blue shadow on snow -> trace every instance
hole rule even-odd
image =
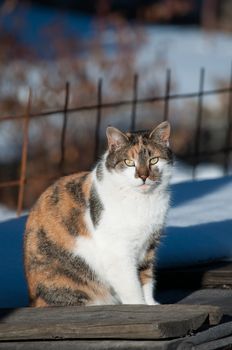
[[[21,218],[9,220],[4,222],[0,222],[0,255],[1,259],[0,268],[0,307],[3,308],[22,307],[28,305],[28,296],[26,283],[24,275],[23,252],[23,235],[27,216],[22,216]]]

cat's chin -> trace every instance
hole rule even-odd
[[[136,189],[138,192],[143,193],[149,193],[153,191],[154,190],[156,186],[152,184],[153,185],[149,184],[144,184],[137,186]]]

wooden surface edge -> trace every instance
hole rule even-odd
[[[108,307],[75,308],[76,312],[79,308],[80,313],[74,314],[74,319],[69,320],[64,316],[62,311],[64,311],[69,315],[73,313],[73,308],[52,308],[42,309],[28,308],[19,310],[18,314],[22,316],[17,323],[17,316],[10,321],[10,315],[8,321],[4,323],[4,317],[0,323],[0,341],[19,340],[28,340],[81,339],[159,339],[176,338],[198,330],[204,324],[214,325],[219,323],[222,316],[222,313],[219,307],[206,305],[192,305],[175,304],[171,305],[162,305],[149,307],[140,305],[131,305]],[[57,317],[46,321],[46,312],[57,312]],[[91,315],[91,310],[96,310],[93,314],[95,318],[90,323]],[[34,321],[28,318],[29,314],[34,314]],[[25,311],[25,319],[21,318]],[[44,319],[40,319],[40,314],[43,315]],[[75,322],[75,318],[79,317],[78,322]],[[82,322],[80,318],[85,315]],[[159,318],[156,317],[159,310]],[[59,319],[60,314],[63,318]],[[98,315],[101,317],[99,321]],[[115,314],[111,311],[114,310]]]

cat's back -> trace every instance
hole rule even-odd
[[[24,238],[24,260],[26,276],[28,281],[29,288],[29,292],[33,299],[35,296],[35,292],[38,288],[39,281],[44,279],[51,275],[62,266],[62,256],[69,257],[71,251],[77,237],[81,235],[88,236],[89,234],[86,227],[84,218],[91,186],[91,173],[83,172],[61,178],[46,190],[40,197],[30,212],[27,222]],[[58,282],[59,276],[57,273],[57,282],[60,286],[64,282]]]
[[[26,231],[30,231],[38,225],[41,227],[45,224],[47,226],[53,222],[57,225],[61,220],[63,224],[69,220],[74,216],[74,212],[81,214],[85,209],[89,194],[91,183],[91,176],[89,172],[81,172],[79,173],[67,176],[61,178],[43,192],[30,212],[27,222]]]

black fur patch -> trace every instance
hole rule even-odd
[[[57,205],[59,201],[59,186],[57,185],[53,185],[53,189],[50,199],[51,197],[51,203],[55,205]]]
[[[146,167],[147,161],[147,160],[149,157],[148,153],[148,149],[144,147],[142,148],[141,149],[138,155],[139,162],[140,166],[142,166]]]
[[[102,212],[104,209],[103,205],[100,199],[96,189],[94,185],[93,185],[91,189],[89,203],[91,220],[92,220],[94,226],[95,228],[98,224],[100,220]]]
[[[142,131],[137,131],[129,134],[129,145],[132,146],[138,143],[139,143],[139,138],[142,136],[144,146],[145,144],[146,146],[149,142],[149,139],[150,131],[144,130],[140,130]]]
[[[82,184],[84,181],[84,179],[80,178],[82,179],[78,182],[77,182],[74,180],[71,181],[66,184],[66,188],[68,192],[75,201],[80,204],[84,206],[86,203],[84,194],[82,190]]]
[[[24,237],[24,245],[26,245],[28,238],[28,237],[32,231],[32,230],[28,228],[25,230]]]
[[[120,164],[120,168],[122,169],[127,167],[126,166],[123,160],[127,158],[127,155],[129,148],[128,146],[124,146],[115,152],[109,152],[109,153],[106,159],[106,167],[109,171],[113,171],[111,170],[114,169]]]
[[[63,223],[66,229],[68,230],[69,234],[73,236],[77,236],[79,232],[79,220],[81,212],[79,208],[72,208],[69,213],[67,217],[62,220]]]
[[[77,290],[73,290],[69,288],[53,287],[48,287],[41,283],[37,287],[36,292],[36,296],[42,298],[46,303],[50,305],[65,306],[74,306],[85,305],[89,300],[89,296],[88,298],[87,294],[82,291]]]
[[[97,179],[99,182],[103,180],[103,164],[101,160],[97,165],[96,170],[96,175]]]
[[[88,284],[89,281],[97,281],[97,277],[93,271],[85,261],[80,257],[74,256],[69,252],[48,239],[46,232],[41,228],[37,233],[39,241],[38,245],[39,253],[45,257],[47,262],[51,264],[54,262],[58,262],[59,264],[54,272],[63,274],[72,279],[76,282],[84,284]]]
[[[148,248],[148,252],[150,250],[154,250],[156,248],[157,244],[158,243],[154,240],[152,241],[151,242]]]
[[[148,260],[142,261],[144,262],[140,264],[138,268],[139,272],[147,270],[152,268],[154,263],[153,258],[152,260]]]

